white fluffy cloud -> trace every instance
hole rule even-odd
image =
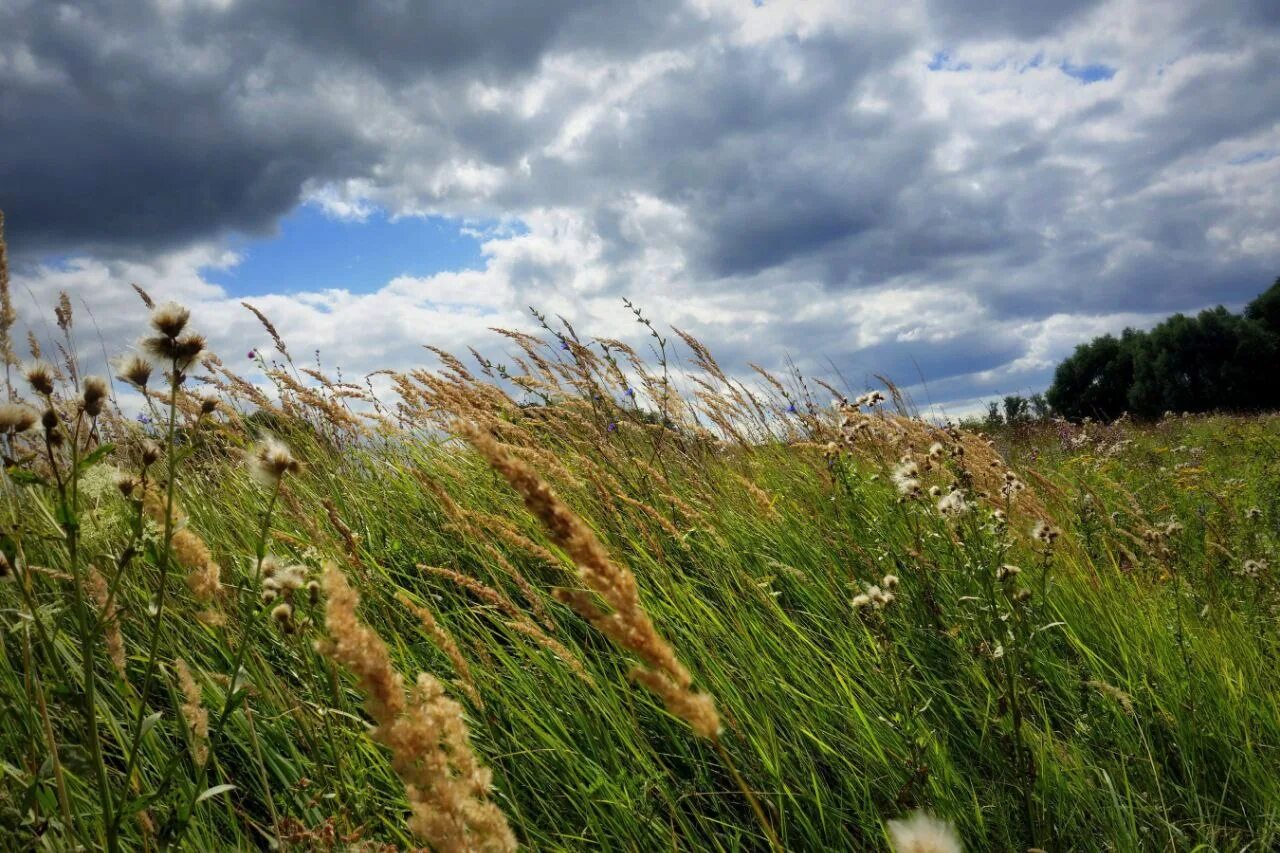
[[[803,369],[863,382],[872,372],[893,376],[924,402],[967,406],[983,395],[1043,388],[1054,363],[1085,337],[1220,302],[1238,306],[1280,271],[1280,15],[1269,2],[1026,2],[752,3],[718,0],[642,4],[549,3],[534,15],[497,2],[377,4],[353,18],[336,2],[302,16],[251,3],[15,2],[0,10],[0,197],[9,215],[20,307],[30,315],[26,290],[46,309],[59,289],[87,302],[111,346],[127,341],[139,322],[130,282],[192,303],[220,350],[239,353],[263,339],[256,320],[199,271],[236,262],[222,242],[229,232],[261,232],[306,199],[338,218],[361,220],[376,206],[398,215],[437,214],[518,221],[523,227],[488,234],[483,269],[393,280],[371,294],[335,290],[254,298],[299,353],[317,348],[350,373],[421,363],[421,345],[492,347],[491,325],[527,326],[528,304],[602,335],[627,336],[635,327],[620,298],[635,299],[654,319],[694,331],[733,366],[795,359]]]

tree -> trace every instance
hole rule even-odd
[[[1107,334],[1081,346],[1058,366],[1047,399],[1055,410],[1066,417],[1112,419],[1125,412],[1153,419],[1166,411],[1197,412],[1213,410],[1256,411],[1280,407],[1280,384],[1274,378],[1280,363],[1280,278],[1270,288],[1251,302],[1242,315],[1234,314],[1221,306],[1190,317],[1177,313],[1146,333],[1127,329],[1119,339]]]
[[[1129,389],[1133,380],[1133,353],[1135,338],[1142,333],[1127,329],[1119,339],[1108,334],[1076,347],[1075,352],[1057,367],[1052,385],[1047,393],[1047,399],[1052,408],[1067,418],[1078,419],[1086,417],[1108,420],[1115,418],[1127,410]]]

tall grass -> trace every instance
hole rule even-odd
[[[953,832],[970,849],[1273,849],[1280,836],[1280,673],[1277,662],[1276,524],[1280,519],[1280,420],[1175,417],[1154,425],[1058,425],[987,437],[914,419],[894,389],[829,406],[847,395],[797,373],[742,383],[688,334],[679,351],[638,314],[654,341],[654,367],[621,341],[591,339],[544,320],[541,337],[506,330],[506,361],[438,354],[442,367],[389,374],[394,398],[290,360],[285,342],[256,362],[271,384],[259,388],[187,338],[200,319],[153,312],[145,372],[132,360],[117,365],[149,424],[97,403],[76,361],[70,305],[58,307],[66,336],[46,389],[13,379],[0,420],[6,458],[0,540],[0,845],[6,849],[335,848],[534,849],[947,849]]]

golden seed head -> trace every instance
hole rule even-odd
[[[282,602],[272,609],[271,615],[274,620],[279,623],[288,623],[292,618],[292,607],[287,603]]]
[[[201,415],[207,415],[212,413],[217,409],[218,401],[211,397],[201,397],[200,409]]]
[[[7,556],[2,552],[0,552],[0,580],[8,580],[13,574],[12,566]]]
[[[882,585],[884,589],[891,590],[895,589],[899,584],[899,577],[893,574],[886,574],[882,580]]]
[[[57,414],[52,407],[44,411],[41,417],[41,423],[46,432],[52,431],[56,429],[59,422]]]
[[[36,393],[45,396],[51,395],[54,390],[55,374],[53,368],[48,362],[39,360],[28,363],[23,370],[24,378]]]
[[[31,407],[22,403],[6,403],[0,405],[0,432],[7,432],[22,433],[32,428],[40,419],[39,413]]]
[[[190,318],[190,310],[174,302],[169,302],[155,308],[150,317],[150,325],[164,337],[175,339],[182,333]]]
[[[89,376],[84,378],[82,385],[82,403],[85,413],[91,417],[97,417],[102,411],[103,403],[109,392],[108,384],[104,378],[99,376]]]

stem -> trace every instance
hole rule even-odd
[[[760,802],[753,791],[749,788],[729,755],[718,738],[713,738],[712,743],[744,796],[748,801],[762,830],[765,834],[770,844],[772,850],[782,852],[784,848],[764,811]]]
[[[174,458],[176,413],[176,400],[180,375],[176,361],[171,364],[169,408],[165,453],[167,466],[166,501],[162,546],[159,557],[160,569],[146,668],[125,771],[126,785],[132,777],[141,745],[143,724],[146,717],[147,702],[157,667],[159,645],[163,629],[163,614],[170,563],[170,550],[173,533],[173,511],[176,481],[176,466]]]
[[[84,683],[84,713],[90,756],[94,766],[96,783],[103,811],[107,849],[113,853],[119,849],[113,813],[113,803],[98,732],[96,709],[96,673],[94,663],[94,641],[97,631],[91,631],[85,594],[83,571],[80,562],[78,539],[79,522],[78,515],[79,445],[80,430],[84,417],[82,412],[76,419],[71,442],[70,491],[60,483],[59,494],[63,515],[62,524],[72,571],[74,588],[73,609],[80,638],[82,675]]]

